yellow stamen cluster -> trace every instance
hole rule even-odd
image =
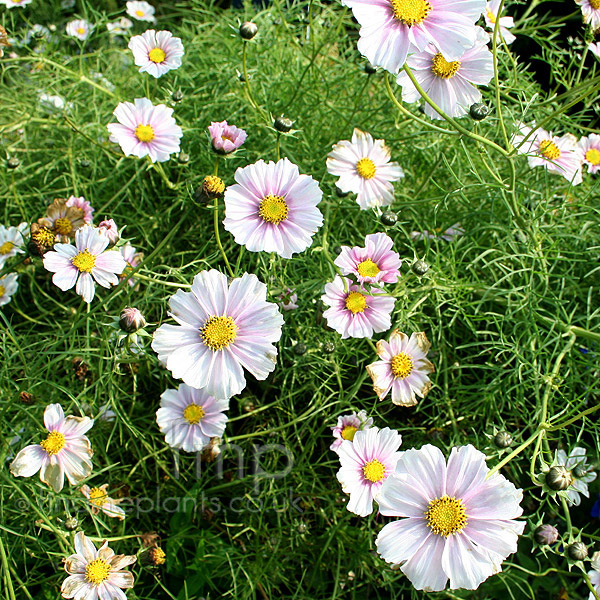
[[[135,134],[139,141],[146,143],[152,141],[155,136],[154,129],[150,125],[146,125],[140,124],[135,128]]]
[[[286,219],[288,216],[289,211],[288,206],[283,196],[268,195],[260,202],[258,214],[265,221],[277,225]]]
[[[224,193],[225,189],[225,184],[223,180],[217,176],[209,175],[204,178],[203,183],[203,192],[208,196],[212,198],[216,196],[220,196]]]
[[[587,151],[585,155],[585,159],[594,166],[600,164],[600,150],[592,148]],[[2,253],[2,249],[0,247],[0,253]],[[599,5],[600,4],[600,0],[598,0]]]
[[[4,286],[0,285],[0,299],[3,295],[4,297],[5,291],[6,291]]]
[[[539,148],[541,155],[550,160],[556,160],[561,156],[561,152],[557,145],[553,141],[548,139],[549,140],[544,140],[540,143]]]
[[[88,563],[85,569],[85,577],[87,581],[95,585],[99,585],[109,577],[110,571],[110,564],[106,560],[98,558]]]
[[[453,78],[459,70],[461,64],[460,61],[455,61],[449,62],[444,58],[442,54],[438,52],[433,58],[432,61],[431,71],[438,77],[445,79]]]
[[[393,357],[391,361],[391,368],[393,375],[397,378],[404,379],[409,376],[413,369],[414,364],[412,358],[405,353],[406,352],[401,352]]]
[[[365,296],[359,292],[354,291],[350,292],[346,298],[345,304],[346,308],[354,314],[364,312],[365,308],[367,308],[367,305]]]
[[[13,249],[14,245],[12,242],[8,241],[0,245],[0,255],[7,255]]]
[[[87,250],[81,252],[74,257],[71,261],[73,265],[81,272],[91,273],[95,265],[96,261],[96,257]]]
[[[144,11],[140,10],[137,10],[136,13],[137,16],[140,17],[144,17],[145,15]]]
[[[76,30],[79,35],[84,35],[85,33],[85,29],[81,27],[80,27]]]
[[[44,248],[49,248],[53,246],[55,242],[55,236],[51,230],[47,227],[43,227],[36,232],[32,234],[32,238],[35,243]]]
[[[214,351],[219,351],[229,346],[236,338],[238,328],[233,319],[233,318],[225,316],[212,316],[208,320],[200,331],[200,337],[205,345]]]
[[[166,53],[160,48],[156,47],[149,52],[148,56],[149,60],[155,63],[163,63],[166,57]]]
[[[488,9],[487,12],[487,16],[489,20],[492,24],[495,24],[496,22],[496,16],[492,11]]]
[[[54,223],[54,228],[57,233],[61,235],[69,235],[73,230],[73,225],[70,219],[62,217],[57,219]]]
[[[395,18],[406,25],[411,26],[423,22],[432,10],[432,5],[426,0],[390,0],[393,13]]]
[[[385,465],[377,459],[373,459],[365,464],[363,467],[364,478],[374,483],[381,481],[385,476]]]
[[[204,409],[200,406],[196,404],[189,404],[185,409],[183,413],[183,417],[189,424],[194,425],[199,423],[205,415]]]
[[[458,533],[464,529],[467,524],[467,517],[464,505],[461,499],[458,499],[445,495],[431,501],[425,514],[427,525],[433,533],[445,537]]]
[[[600,0],[590,0],[590,6],[595,10],[596,10],[600,9]]]
[[[353,439],[357,430],[357,428],[353,426],[349,425],[348,425],[343,428],[343,429],[341,433],[341,437],[345,440],[353,441]]]
[[[107,501],[108,497],[105,491],[100,488],[92,487],[89,494],[89,499],[90,503],[98,507],[103,506]]]
[[[166,554],[159,546],[154,546],[148,551],[148,555],[151,563],[156,566],[160,566],[166,562]]]
[[[45,440],[40,443],[41,447],[45,450],[48,455],[56,455],[63,449],[66,444],[66,440],[65,436],[61,433],[56,431],[51,431]]]
[[[366,259],[357,265],[357,271],[361,277],[376,277],[380,270],[376,263],[370,259]]]
[[[376,173],[376,167],[372,160],[368,158],[362,158],[356,163],[356,168],[358,175],[365,179],[370,179],[374,177]]]

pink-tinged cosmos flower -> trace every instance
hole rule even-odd
[[[260,380],[264,380],[275,368],[277,353],[274,343],[280,339],[283,319],[275,304],[266,301],[267,288],[255,275],[247,273],[228,284],[228,278],[217,270],[199,272],[194,278],[190,293],[179,290],[169,299],[170,315],[177,321],[177,325],[164,324],[155,331],[152,346],[162,364],[166,365],[175,378],[181,379],[189,386],[203,390],[208,394],[218,399],[227,399],[241,392],[246,384],[243,368]]]
[[[588,46],[589,51],[591,51],[596,57],[600,59],[600,43],[590,43]]]
[[[230,153],[239,148],[244,143],[247,138],[246,131],[235,126],[228,124],[226,120],[221,122],[212,122],[208,129],[211,139],[212,145],[215,151],[224,154]]]
[[[119,250],[126,261],[127,265],[121,277],[121,279],[127,278],[132,269],[135,269],[141,262],[144,256],[142,252],[138,252],[137,249],[128,242],[120,247]],[[135,275],[127,280],[130,287],[134,287],[137,283]]]
[[[296,304],[298,297],[294,290],[288,287],[285,292],[281,293],[277,298],[279,300],[278,305],[282,311],[283,310],[288,311],[297,309],[298,305]]]
[[[596,32],[600,29],[600,0],[574,0],[581,8],[584,22],[590,25],[593,31]]]
[[[176,37],[169,31],[156,31],[152,29],[139,35],[132,37],[128,45],[134,56],[135,64],[140,67],[139,72],[147,72],[156,78],[160,77],[169,71],[180,67],[182,63],[181,57],[184,55],[184,48],[180,38]]]
[[[121,590],[131,588],[135,585],[133,575],[128,571],[123,571],[124,568],[135,563],[137,559],[135,555],[115,555],[106,542],[98,549],[83,532],[78,532],[75,536],[75,553],[64,559],[65,569],[69,576],[62,583],[61,590],[62,598],[82,600],[126,600],[125,593]]]
[[[336,425],[331,428],[334,440],[329,449],[336,452],[345,440],[352,442],[357,431],[367,430],[373,426],[373,419],[367,416],[366,411],[362,410],[357,413],[353,411],[351,414],[339,416]]]
[[[302,252],[311,245],[313,235],[323,223],[323,217],[317,206],[322,198],[322,193],[317,182],[308,175],[300,174],[298,167],[284,157],[276,163],[262,160],[246,167],[237,169],[234,178],[237,183],[227,188],[224,198],[225,212],[224,228],[234,235],[236,243],[243,245],[250,251],[275,252],[284,258],[291,258],[294,253]]]
[[[423,51],[429,43],[435,44],[449,61],[457,60],[463,53],[474,45],[476,38],[475,23],[485,10],[485,0],[341,0],[343,4],[351,8],[355,17],[361,26],[358,49],[374,66],[380,66],[393,73],[397,73],[406,61],[408,55],[415,52]]]
[[[433,364],[425,358],[431,345],[426,336],[423,332],[413,333],[410,337],[396,329],[392,332],[388,343],[384,340],[379,340],[376,347],[380,360],[366,367],[367,371],[373,380],[373,388],[379,399],[383,400],[391,390],[393,403],[402,406],[412,406],[418,403],[416,396],[424,398],[431,388],[431,382],[428,375],[435,370]]]
[[[365,248],[342,246],[341,252],[334,262],[339,268],[343,275],[354,275],[360,284],[369,283],[396,283],[400,275],[401,261],[398,254],[392,250],[393,240],[383,232],[365,236]]]
[[[73,207],[81,209],[83,212],[83,219],[86,224],[92,224],[93,220],[93,214],[95,210],[89,201],[86,201],[84,197],[76,197],[72,195],[66,201],[66,207]]]
[[[166,390],[161,396],[160,407],[156,414],[156,419],[161,432],[165,434],[165,441],[170,447],[183,450],[187,452],[198,452],[210,443],[211,439],[222,437],[228,418],[225,413],[229,408],[229,399],[218,400],[208,394],[203,390],[196,389],[182,383],[177,390],[171,389]]]
[[[10,273],[0,278],[0,306],[6,305],[10,302],[12,297],[16,292],[18,288],[18,275],[15,273]]]
[[[593,174],[597,173],[600,168],[600,135],[594,134],[590,134],[589,136],[581,138],[578,143],[577,146],[580,153],[580,157],[584,165],[586,165],[589,173]]]
[[[81,493],[88,499],[92,514],[96,515],[101,511],[109,517],[121,520],[125,519],[125,511],[117,505],[121,500],[114,500],[108,496],[108,484],[104,484],[98,487],[90,487],[86,484],[80,488]]]
[[[395,473],[385,481],[377,500],[381,515],[404,518],[385,525],[376,540],[377,551],[386,562],[398,565],[417,590],[442,591],[450,580],[450,589],[475,589],[488,577],[501,571],[501,563],[517,549],[518,537],[523,531],[526,522],[513,520],[521,515],[522,490],[518,489],[498,472],[486,479],[489,471],[483,454],[470,445],[453,448],[447,463],[441,451],[432,445],[426,445],[419,450],[411,449],[403,453],[397,464]]]
[[[586,449],[581,447],[574,447],[568,455],[564,450],[558,450],[556,464],[564,467],[571,473],[572,482],[565,491],[569,505],[579,506],[581,502],[580,493],[589,498],[588,484],[597,479],[597,474],[591,465],[587,463]]]
[[[95,295],[95,282],[103,287],[108,288],[119,283],[118,275],[122,273],[126,266],[126,262],[118,251],[106,250],[110,240],[93,227],[87,225],[76,231],[75,237],[75,245],[67,244],[54,244],[54,251],[50,251],[45,254],[43,260],[44,267],[54,274],[51,281],[64,292],[76,285],[76,293],[80,295],[86,303],[90,303]]]
[[[71,484],[75,485],[90,475],[92,468],[91,458],[93,453],[89,440],[85,435],[95,422],[87,417],[65,416],[61,404],[51,404],[46,407],[44,414],[44,425],[49,433],[41,443],[28,446],[19,452],[10,465],[10,472],[17,477],[31,477],[39,471],[40,480],[50,486],[57,492],[61,491],[64,485],[65,474]]]
[[[509,45],[517,38],[508,30],[514,26],[514,21],[512,17],[506,16],[501,17],[498,19],[498,11],[502,0],[490,0],[486,5],[486,9],[484,12],[484,17],[486,24],[492,31],[495,29],[496,23],[498,21],[498,45],[502,38],[507,45]]]
[[[0,4],[2,4],[8,8],[23,7],[28,4],[29,4],[34,0],[0,0]]]
[[[107,125],[111,141],[118,143],[126,156],[133,155],[139,157],[149,156],[152,162],[163,162],[168,160],[171,154],[180,150],[180,139],[183,134],[182,129],[177,125],[173,116],[173,109],[161,104],[155,106],[146,98],[136,98],[133,103],[127,102],[121,102],[113,112],[119,123],[112,123]]]
[[[528,154],[528,165],[532,168],[540,166],[545,168],[550,172],[564,176],[574,186],[582,183],[582,171],[581,156],[577,149],[577,140],[574,135],[568,134],[558,137],[542,129],[536,129],[532,135],[523,143],[526,136],[533,130],[529,127],[522,124],[518,134],[513,136],[512,143],[519,154]]]
[[[357,194],[356,200],[362,209],[366,209],[391,205],[394,199],[394,190],[392,182],[397,181],[404,177],[404,173],[398,163],[390,161],[391,153],[383,140],[374,140],[370,134],[355,128],[353,132],[352,141],[343,140],[334,145],[327,158],[327,172],[335,176],[339,176],[336,186],[343,192],[352,192]]]
[[[133,22],[125,17],[123,17],[116,21],[107,23],[106,26],[109,33],[113,35],[126,35],[133,26]]]
[[[411,239],[417,241],[425,239],[441,239],[449,242],[453,241],[458,237],[464,235],[464,230],[459,222],[442,231],[440,227],[432,231],[425,230],[422,232],[413,231],[410,235]]]
[[[105,236],[109,239],[111,244],[115,244],[119,239],[119,233],[117,225],[113,219],[107,219],[109,220],[104,220],[99,223],[98,228],[99,233]]]
[[[67,23],[65,30],[68,36],[75,37],[81,41],[85,41],[89,36],[91,32],[91,24],[84,20],[75,20]]]
[[[588,572],[588,575],[596,593],[600,595],[600,552],[596,551],[593,555],[591,560],[591,564],[592,570]],[[596,599],[591,591],[588,600],[596,600]]]
[[[23,247],[25,243],[24,234],[28,229],[27,223],[23,223],[16,227],[13,226],[7,227],[0,225],[0,268],[1,270],[7,260],[15,256],[24,252]]]
[[[137,20],[151,22],[155,22],[155,8],[147,2],[143,1],[132,1],[127,1],[126,8],[127,14]]]
[[[323,314],[329,327],[336,331],[345,339],[350,337],[357,338],[371,338],[374,333],[378,333],[388,330],[391,326],[391,315],[396,301],[393,297],[383,296],[381,291],[375,289],[368,293],[362,288],[345,278],[347,289],[345,289],[344,281],[341,277],[337,276],[332,282],[325,285],[324,294],[321,298],[322,302],[329,307]]]
[[[402,439],[398,432],[387,427],[382,429],[372,427],[365,430],[356,432],[352,441],[344,440],[337,450],[339,456],[341,467],[337,474],[337,478],[342,485],[342,490],[350,496],[346,509],[364,518],[373,512],[373,501],[380,492],[384,482],[394,471],[397,463],[402,453],[398,452]]]

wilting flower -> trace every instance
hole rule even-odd
[[[152,162],[163,162],[168,160],[171,154],[180,150],[180,139],[183,134],[182,130],[176,123],[172,115],[174,110],[162,104],[155,106],[146,98],[136,98],[133,103],[127,102],[121,102],[113,112],[119,123],[112,123],[107,125],[111,141],[118,143],[126,156],[133,155],[141,158],[148,155]]]
[[[350,496],[347,509],[363,518],[373,512],[373,501],[381,490],[384,481],[394,472],[397,463],[402,453],[398,452],[402,439],[398,432],[387,427],[382,429],[372,427],[365,430],[356,432],[353,441],[344,440],[337,450],[339,456],[341,467],[337,474],[337,478],[342,485],[342,490]]]
[[[92,207],[90,202],[86,201],[84,197],[76,197],[72,195],[67,199],[66,204],[67,207],[73,207],[81,209],[83,212],[83,219],[86,224],[91,224],[93,221],[93,214],[95,209]]]
[[[74,37],[82,41],[84,41],[88,38],[91,31],[91,27],[89,23],[85,20],[80,19],[69,22],[66,26],[66,31],[67,35]]]
[[[131,20],[125,17],[123,17],[116,21],[107,23],[106,26],[110,34],[117,35],[126,35],[133,26],[133,24]]]
[[[127,14],[137,20],[151,22],[155,22],[154,11],[155,13],[155,8],[147,2],[143,1],[127,1],[126,8]]]
[[[428,375],[435,370],[433,364],[425,358],[431,345],[426,336],[423,332],[413,333],[410,337],[396,329],[392,333],[388,342],[380,339],[377,343],[377,355],[382,359],[365,367],[373,381],[373,388],[379,399],[383,400],[391,390],[393,403],[402,406],[411,406],[417,403],[417,396],[424,398],[431,388],[431,382]]]
[[[76,293],[83,297],[85,302],[90,303],[95,295],[95,282],[104,287],[108,288],[112,285],[117,285],[119,281],[117,275],[121,274],[126,267],[126,263],[120,252],[106,249],[109,244],[108,238],[100,234],[98,230],[87,225],[77,231],[75,238],[75,245],[67,244],[55,244],[54,250],[46,253],[43,260],[44,267],[49,271],[54,273],[52,280],[55,285],[65,292],[76,285]]]
[[[514,21],[512,17],[506,16],[501,17],[498,19],[498,11],[502,0],[490,0],[487,4],[484,13],[484,18],[487,26],[493,31],[495,28],[496,22],[498,21],[498,43],[502,38],[508,46],[517,38],[508,30],[514,26]]]
[[[398,254],[392,250],[393,240],[383,232],[365,236],[365,248],[341,246],[342,250],[334,262],[339,268],[343,275],[354,275],[360,283],[396,283],[400,275],[401,261]]]
[[[18,287],[18,275],[15,273],[10,273],[0,278],[0,306],[7,305],[11,300],[13,294],[17,291]]]
[[[485,0],[376,0],[342,0],[342,3],[352,9],[354,16],[361,26],[358,49],[374,66],[380,66],[393,73],[397,73],[406,61],[408,55],[415,52],[423,51],[429,43],[434,43],[448,60],[456,60],[475,43],[476,35],[474,24],[485,10]]]
[[[93,453],[89,440],[84,434],[93,426],[94,421],[86,417],[65,416],[61,404],[51,404],[46,407],[44,414],[44,425],[48,431],[48,435],[41,443],[28,446],[19,452],[10,465],[10,470],[13,475],[19,477],[31,477],[39,471],[40,480],[52,487],[57,492],[61,491],[64,485],[65,474],[71,484],[75,485],[90,475],[92,470],[91,457]]]
[[[117,225],[113,219],[107,219],[109,220],[104,220],[99,223],[98,228],[99,233],[105,236],[109,239],[111,244],[115,244],[119,239],[119,233]]]
[[[391,326],[391,314],[395,304],[394,297],[384,296],[378,289],[367,292],[347,279],[337,276],[332,282],[325,285],[324,294],[321,298],[322,302],[330,307],[323,314],[329,326],[340,334],[343,340],[350,337],[359,338],[372,337],[373,333],[378,333],[388,330]]]
[[[597,593],[600,595],[600,552],[596,551],[593,555],[591,560],[591,564],[592,570],[588,572],[589,578]],[[593,593],[592,595],[591,591],[588,600],[596,600]]]
[[[332,433],[335,440],[330,446],[330,450],[337,451],[345,439],[352,442],[357,431],[367,430],[373,426],[373,419],[367,416],[366,411],[362,410],[357,413],[353,411],[351,414],[339,416],[335,427],[331,427]]]
[[[50,228],[45,226],[41,226],[37,223],[32,223],[30,229],[30,239],[29,248],[32,253],[37,255],[42,256],[53,247],[56,237]]]
[[[240,278],[235,278],[229,285],[227,276],[215,270],[203,271],[194,277],[190,293],[179,290],[169,300],[172,317],[177,321],[178,325],[163,324],[154,334],[152,346],[160,361],[167,366],[174,376],[218,399],[227,399],[241,392],[245,388],[244,367],[259,380],[263,380],[275,369],[277,350],[273,343],[280,339],[283,319],[275,304],[266,301],[267,288],[255,275],[246,273]]]
[[[203,390],[196,389],[182,383],[177,390],[171,389],[166,390],[161,396],[160,407],[156,414],[156,419],[161,432],[165,434],[165,442],[173,448],[180,448],[187,452],[196,452],[201,450],[210,443],[211,439],[222,437],[228,418],[224,411],[229,410],[229,399],[218,400],[208,394]]]
[[[327,158],[327,172],[340,178],[335,185],[343,192],[352,192],[357,194],[357,202],[362,209],[366,209],[391,205],[394,199],[394,190],[392,182],[399,181],[405,174],[397,162],[390,162],[390,149],[385,145],[384,140],[374,140],[370,134],[355,128],[353,132],[352,141],[343,140],[334,145]]]
[[[600,2],[597,0],[574,0],[581,8],[584,22],[589,23],[593,31],[596,32],[600,29]]]
[[[298,305],[296,304],[298,297],[294,290],[288,287],[285,291],[280,294],[277,298],[279,300],[278,305],[282,310],[288,311],[297,309]]]
[[[487,478],[489,471],[483,454],[470,445],[453,448],[447,463],[441,451],[432,445],[426,445],[419,450],[411,449],[403,452],[397,464],[395,473],[386,480],[377,499],[380,513],[385,516],[407,517],[384,525],[376,541],[377,551],[386,562],[398,565],[417,590],[442,591],[450,579],[450,588],[476,589],[485,579],[501,570],[502,561],[517,550],[518,537],[523,531],[526,522],[513,520],[521,515],[522,490],[518,489],[498,472]]]
[[[67,206],[67,200],[60,198],[56,198],[51,205],[47,207],[45,217],[38,219],[37,223],[41,227],[45,227],[52,231],[55,237],[55,241],[59,242],[68,243],[75,235],[78,230],[85,225],[85,213],[83,209],[75,205]]]
[[[126,262],[127,265],[121,276],[121,279],[127,278],[133,269],[135,269],[141,262],[143,260],[144,254],[140,252],[128,242],[118,248]],[[128,286],[134,287],[137,283],[135,276],[128,278]]]
[[[225,154],[230,153],[237,149],[244,143],[247,138],[246,131],[235,126],[228,124],[226,120],[221,122],[212,122],[208,129],[211,139],[212,145],[215,151]]]
[[[23,248],[24,244],[24,234],[28,227],[27,223],[22,223],[17,227],[12,226],[6,227],[0,224],[0,268],[1,270],[7,260],[15,256],[24,252]]]
[[[70,574],[62,583],[61,590],[62,598],[82,600],[127,600],[122,590],[132,588],[134,583],[133,575],[128,571],[122,571],[126,567],[135,563],[137,559],[135,555],[115,555],[106,542],[98,549],[83,532],[78,532],[75,536],[75,553],[64,559],[66,572]]]
[[[464,235],[464,230],[460,224],[461,223],[456,223],[443,231],[439,228],[432,231],[424,230],[423,232],[413,231],[410,235],[411,239],[418,241],[425,239],[442,239],[449,242],[460,236]]]
[[[125,511],[117,505],[121,501],[112,499],[108,495],[108,484],[104,484],[99,487],[93,487],[91,488],[87,485],[83,485],[80,489],[81,493],[88,499],[92,514],[96,515],[101,511],[108,516],[122,520],[125,518]]]
[[[243,168],[238,168],[234,176],[237,183],[227,188],[224,198],[226,218],[223,222],[224,228],[234,235],[236,243],[243,245],[250,251],[275,252],[284,258],[291,258],[293,254],[304,251],[312,242],[312,236],[322,224],[323,217],[317,206],[322,198],[322,193],[317,182],[308,175],[300,174],[297,166],[285,158],[275,163],[262,160]]]
[[[167,72],[180,67],[182,63],[181,57],[184,55],[184,48],[180,38],[176,37],[169,31],[164,30],[162,31],[148,30],[142,34],[132,37],[128,45],[134,56],[135,64],[140,67],[140,72],[147,72],[156,78],[158,78]]]
[[[0,0],[0,4],[2,4],[9,8],[20,7],[22,7],[32,2],[32,0]]]
[[[569,504],[579,506],[581,501],[580,493],[589,498],[588,484],[597,478],[597,474],[591,465],[587,462],[586,449],[581,447],[574,447],[568,455],[564,450],[558,450],[556,464],[565,467],[570,474],[570,478],[571,482],[565,492]]]
[[[584,165],[586,165],[588,172],[592,174],[597,173],[600,168],[600,135],[595,134],[591,134],[588,136],[580,139],[577,145],[580,152],[580,157]]]

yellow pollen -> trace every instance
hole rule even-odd
[[[375,277],[380,271],[376,263],[369,259],[367,259],[358,264],[357,269],[358,272],[361,277]]]
[[[166,55],[164,51],[160,48],[156,47],[150,51],[148,57],[152,62],[157,63],[161,63],[165,61]]]
[[[203,191],[208,195],[220,195],[224,193],[225,189],[225,184],[223,180],[217,176],[209,175],[204,178],[203,183]]]
[[[88,563],[85,569],[85,577],[87,581],[95,585],[99,585],[109,577],[111,565],[105,560],[99,558]]]
[[[345,440],[353,441],[354,436],[357,430],[357,428],[349,425],[344,427],[341,433],[341,437]]]
[[[100,507],[104,505],[107,501],[108,497],[105,491],[99,488],[94,487],[90,489],[89,499],[90,503],[96,506]]]
[[[140,10],[138,10],[137,9],[136,14],[139,17],[143,17],[145,15],[144,11]]]
[[[265,221],[276,225],[288,218],[289,209],[284,197],[280,196],[268,195],[260,202],[258,214]]]
[[[54,228],[57,233],[61,235],[69,235],[73,231],[73,227],[72,223],[69,219],[65,218],[58,218],[54,224]]]
[[[184,418],[189,424],[193,425],[197,424],[201,421],[205,414],[205,413],[202,407],[196,404],[189,404],[185,409],[183,413]]]
[[[354,314],[364,312],[365,308],[367,308],[367,305],[365,296],[359,292],[354,291],[350,292],[346,298],[345,304],[346,308]]]
[[[487,16],[489,20],[492,24],[495,24],[496,22],[496,17],[494,13],[490,10],[488,8],[487,15]]]
[[[154,139],[155,136],[153,128],[149,125],[139,124],[135,130],[135,134],[139,141],[144,142],[149,142]]]
[[[397,378],[404,379],[409,376],[413,369],[413,360],[405,352],[401,352],[393,357],[391,361],[391,368],[393,375]]]
[[[225,316],[212,316],[208,320],[200,331],[200,337],[205,345],[214,351],[219,351],[229,346],[236,338],[238,328],[233,319],[233,318]]]
[[[370,179],[374,177],[376,173],[376,169],[375,165],[371,159],[367,158],[362,158],[357,162],[356,167],[358,175],[365,179]]]
[[[5,292],[5,287],[1,285],[0,286],[0,297],[4,296]]]
[[[590,0],[590,5],[593,9],[597,10],[600,9],[600,0]]]
[[[74,257],[71,262],[80,272],[84,272],[91,273],[95,265],[96,261],[96,256],[92,255],[87,249],[83,252],[81,252]]]
[[[5,255],[7,254],[13,249],[14,245],[11,241],[7,241],[0,246],[0,253],[1,255]]]
[[[557,146],[552,140],[543,140],[539,146],[539,150],[542,155],[546,158],[550,160],[554,160],[558,159],[561,155],[561,151]]]
[[[461,499],[445,496],[435,499],[431,501],[425,514],[427,525],[433,533],[444,537],[461,532],[467,524],[467,517],[464,505]]]
[[[54,235],[48,228],[44,227],[32,235],[33,240],[42,246],[48,248],[54,245],[55,239]]]
[[[587,151],[585,155],[585,159],[594,166],[600,164],[600,150],[592,148]],[[0,253],[2,253],[2,249],[0,246]],[[600,0],[597,0],[599,4],[600,6]]]
[[[48,455],[56,455],[62,450],[66,443],[66,438],[62,433],[55,431],[51,431],[45,440],[40,443],[41,447],[45,450]]]
[[[77,30],[76,29],[77,33],[81,35],[85,34],[85,29],[81,27],[80,27]]]
[[[363,467],[363,473],[365,478],[370,481],[374,483],[381,481],[385,476],[385,465],[377,459],[375,459],[366,463]]]
[[[437,53],[432,60],[431,72],[438,77],[445,79],[453,78],[459,70],[461,64],[460,61],[447,62],[441,53]]]
[[[432,10],[432,5],[426,0],[390,0],[393,13],[395,18],[406,25],[411,26],[423,22]]]

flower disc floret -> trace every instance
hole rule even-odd
[[[427,525],[433,533],[444,537],[461,532],[466,526],[468,521],[464,505],[461,499],[458,499],[445,495],[431,501],[428,506],[425,516],[427,521]]]
[[[561,152],[557,145],[551,140],[547,139],[548,140],[542,140],[539,145],[539,150],[541,154],[545,157],[550,160],[555,160],[561,157]]]
[[[65,435],[57,431],[52,431],[40,444],[41,446],[50,457],[57,454],[64,448],[66,444],[66,440]]]
[[[89,500],[91,504],[98,507],[102,507],[107,502],[108,498],[106,491],[100,488],[94,487],[90,489],[89,496]]]
[[[258,214],[265,222],[277,225],[288,218],[289,210],[288,206],[283,196],[268,195],[260,202]]]
[[[431,70],[435,76],[445,79],[449,79],[455,76],[458,72],[461,65],[460,61],[447,61],[439,51],[433,58]]]
[[[111,568],[109,563],[103,559],[98,558],[87,564],[85,571],[86,580],[95,585],[99,585],[109,577],[110,570]]]
[[[92,254],[87,249],[82,252],[80,252],[72,259],[72,263],[80,272],[91,273],[96,263],[96,256]]]
[[[367,306],[366,297],[362,293],[355,291],[349,293],[347,297],[345,302],[346,308],[354,314],[359,313],[363,313]]]
[[[164,51],[160,48],[154,48],[149,52],[148,56],[151,61],[155,63],[162,63],[165,59],[166,55]]]
[[[238,328],[234,321],[231,317],[223,316],[212,316],[200,331],[200,336],[205,345],[209,347],[211,350],[218,351],[229,346],[236,338]]]
[[[395,378],[405,379],[410,375],[413,369],[414,364],[412,359],[406,352],[401,352],[393,357],[391,360],[391,369],[393,374]]]
[[[341,433],[341,437],[345,440],[353,441],[355,434],[358,430],[358,428],[351,425],[347,425],[342,429]]]
[[[376,167],[373,161],[369,158],[362,158],[357,162],[356,167],[357,173],[364,179],[371,179],[375,176],[376,172]]]
[[[432,4],[426,0],[390,0],[394,17],[405,25],[412,26],[416,24],[422,23],[432,10]]]
[[[151,141],[155,138],[155,134],[153,128],[149,125],[139,124],[135,130],[135,134],[139,141],[147,143]]]
[[[183,414],[184,418],[188,423],[192,425],[197,424],[202,420],[205,414],[204,409],[200,405],[194,404],[189,404],[184,410]]]
[[[365,478],[371,482],[375,483],[381,481],[385,476],[385,466],[380,460],[374,459],[365,464],[363,467],[363,473]]]

